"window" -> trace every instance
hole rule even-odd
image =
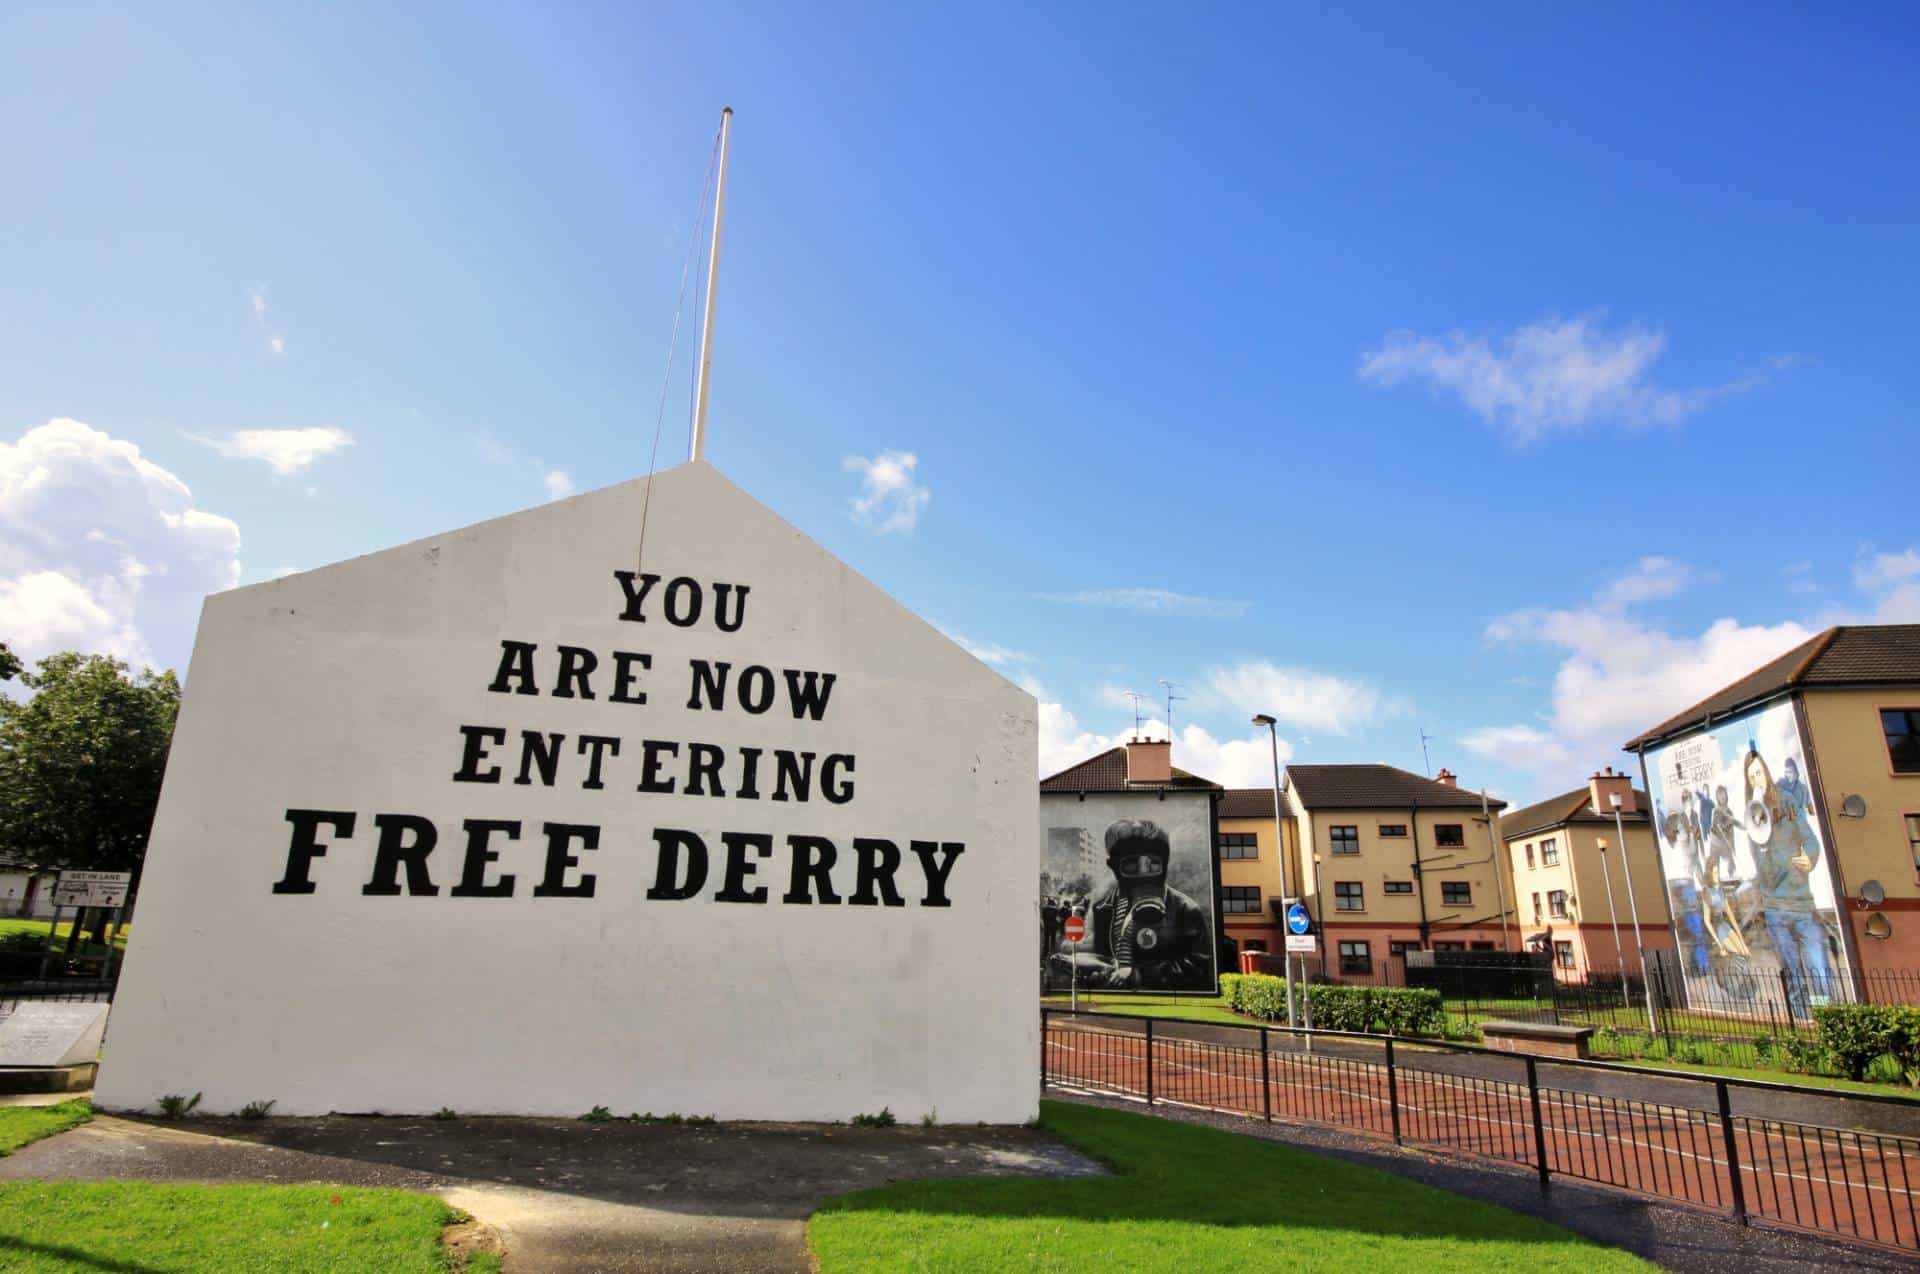
[[[1495,949],[1495,944],[1490,941],[1473,941],[1470,945],[1470,950],[1481,951],[1491,951]]]
[[[1406,838],[1408,834],[1407,824],[1378,824],[1377,829],[1378,836],[1384,839],[1401,838]]]
[[[1340,972],[1344,974],[1370,974],[1372,970],[1369,941],[1342,941],[1338,944],[1339,966]]]
[[[1409,895],[1413,893],[1412,881],[1386,881],[1383,885],[1383,893],[1390,895]]]
[[[1260,889],[1256,886],[1224,886],[1221,890],[1223,912],[1240,914],[1259,913],[1262,909]]]
[[[1334,887],[1336,911],[1364,911],[1364,895],[1362,882],[1347,882],[1336,882]]]
[[[1407,952],[1421,949],[1416,941],[1394,940],[1389,942],[1390,955],[1396,957],[1403,957]]]
[[[1571,969],[1575,967],[1573,948],[1571,941],[1555,941],[1554,946],[1555,962],[1561,968]]]
[[[1258,939],[1248,939],[1241,942],[1240,946],[1242,951],[1258,953],[1264,953],[1268,950],[1266,941]]]
[[[1432,949],[1437,952],[1456,952],[1466,950],[1465,943],[1455,941],[1435,941],[1432,945]]]
[[[1217,842],[1218,856],[1224,860],[1252,860],[1258,857],[1256,833],[1219,833]]]
[[[1464,839],[1463,824],[1436,824],[1435,829],[1435,844],[1439,847],[1464,847]]]
[[[1541,921],[1543,915],[1541,894],[1536,891],[1531,895],[1534,920],[1537,924]]]
[[[1470,882],[1458,881],[1443,881],[1441,887],[1442,903],[1446,905],[1470,905],[1472,900]]]
[[[1525,857],[1527,869],[1530,870],[1534,869],[1535,865],[1534,845],[1528,842],[1525,846]]]
[[[1548,893],[1548,900],[1549,914],[1555,918],[1566,918],[1568,913],[1566,909],[1567,899],[1567,893],[1563,890],[1555,890]]]
[[[1905,824],[1917,877],[1920,877],[1920,814],[1906,814],[1905,819]]]
[[[1882,709],[1880,715],[1890,759],[1892,771],[1897,774],[1920,774],[1920,709]]]
[[[1330,827],[1331,843],[1331,853],[1336,854],[1355,854],[1359,853],[1358,830],[1356,825],[1334,825]]]
[[[1560,860],[1557,844],[1555,838],[1547,838],[1540,843],[1541,866],[1557,866]]]

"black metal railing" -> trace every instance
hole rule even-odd
[[[1322,1124],[1409,1144],[1523,1165],[1536,1171],[1543,1190],[1556,1175],[1775,1224],[1911,1251],[1920,1249],[1920,1226],[1910,1186],[1920,1179],[1920,1139],[1894,1130],[1868,1131],[1842,1125],[1879,1122],[1920,1128],[1920,1113],[1906,1100],[1597,1062],[1539,1058],[1432,1040],[1251,1025],[1191,1023],[1042,1008],[1042,1084],[1048,1086],[1240,1114],[1253,1118]],[[1831,1125],[1768,1113],[1788,1108],[1831,1112]]]

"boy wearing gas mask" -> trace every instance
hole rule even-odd
[[[1109,827],[1104,835],[1108,866],[1114,873],[1113,883],[1093,900],[1088,919],[1092,951],[1081,955],[1081,975],[1086,985],[1114,989],[1205,989],[1211,985],[1209,954],[1214,948],[1204,909],[1167,883],[1170,845],[1167,833],[1149,820],[1122,820]]]

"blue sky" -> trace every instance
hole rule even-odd
[[[1182,15],[1123,7],[178,6],[10,5],[0,39],[0,636],[34,653],[75,644],[183,666],[201,592],[367,551],[645,472],[684,251],[720,105],[736,108],[709,457],[750,491],[1041,695],[1045,762],[1074,760],[1131,725],[1120,690],[1180,682],[1178,760],[1233,783],[1264,772],[1246,716],[1273,711],[1295,758],[1422,765],[1420,730],[1439,764],[1515,799],[1544,795],[1619,757],[1611,746],[1829,621],[1920,620],[1915,427],[1920,23],[1910,8],[1212,7]],[[685,456],[686,380],[676,378],[660,456]]]

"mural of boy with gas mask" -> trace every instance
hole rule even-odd
[[[1086,984],[1109,988],[1208,989],[1213,985],[1211,959],[1214,946],[1205,911],[1188,896],[1168,885],[1168,868],[1171,852],[1168,834],[1151,820],[1121,820],[1108,827],[1104,840],[1113,883],[1093,899],[1088,920],[1093,958],[1082,960]]]

